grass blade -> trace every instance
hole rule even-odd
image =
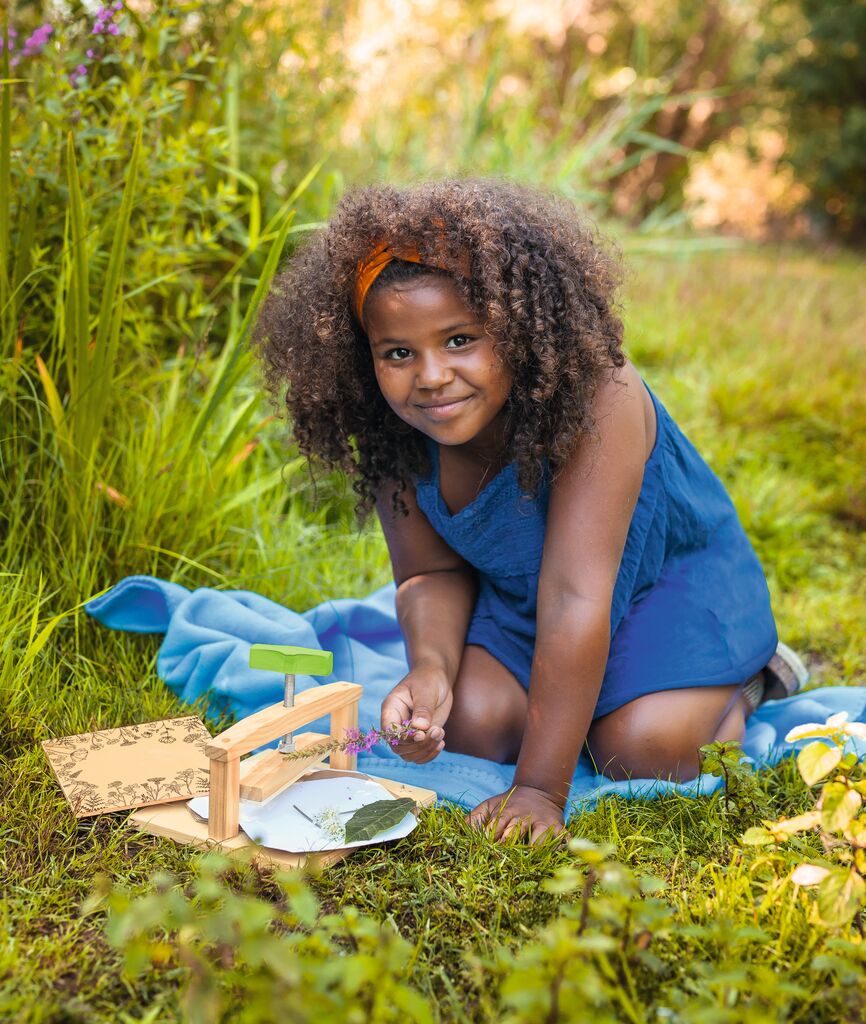
[[[4,17],[3,28],[3,45],[2,68],[3,81],[0,85],[0,309],[6,310],[9,294],[10,277],[9,266],[11,261],[9,220],[12,200],[11,189],[11,85],[9,77],[8,19]],[[10,348],[15,344],[14,316],[3,316],[0,320],[0,332],[3,336],[4,352],[7,342]]]
[[[223,399],[237,382],[244,368],[241,358],[247,354],[246,344],[253,331],[261,307],[277,268],[292,220],[291,214],[285,221],[270,249],[262,273],[243,320],[235,335],[227,341],[202,406],[197,415],[182,454],[184,458],[200,441],[215,411]]]
[[[81,399],[88,386],[89,280],[86,241],[85,215],[72,133],[67,135],[67,179],[69,191],[69,275],[67,283],[67,311],[65,331],[70,377],[72,432],[77,448],[81,449],[81,441],[86,438],[86,405]]]
[[[97,442],[111,388],[110,384],[118,348],[123,304],[122,276],[126,253],[128,234],[139,166],[142,141],[142,130],[139,126],[131,156],[104,282],[97,326],[93,364],[93,381],[94,387],[90,400],[92,415],[92,445]]]
[[[228,513],[240,508],[272,490],[284,484],[288,475],[301,467],[305,461],[304,457],[299,457],[244,488],[216,508],[217,517],[221,519]]]

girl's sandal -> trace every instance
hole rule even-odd
[[[763,670],[747,681],[743,687],[743,696],[753,710],[766,701],[784,699],[793,695],[801,690],[809,680],[810,674],[804,663],[792,649],[783,643],[779,642],[775,653]]]
[[[809,682],[810,672],[798,655],[790,647],[779,641],[775,653],[764,670],[766,686],[762,701],[784,699],[797,693]]]

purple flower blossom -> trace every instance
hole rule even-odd
[[[37,55],[45,46],[53,32],[53,27],[47,23],[37,28],[25,41],[21,53],[21,57],[29,57]]]
[[[116,2],[112,5],[101,6],[96,13],[92,29],[92,34],[97,35],[102,35],[106,34],[116,36],[120,35],[120,28],[114,21],[115,17],[123,10],[123,3]]]
[[[7,31],[9,46],[9,51],[12,52],[15,47],[15,42],[18,33],[14,28],[10,26]],[[5,40],[0,36],[0,53],[2,53],[5,47]]]

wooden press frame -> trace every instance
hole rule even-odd
[[[336,682],[314,687],[297,694],[292,707],[274,704],[242,720],[212,740],[206,747],[210,776],[208,820],[208,837],[218,842],[238,836],[241,789],[241,756],[324,715],[330,715],[330,738],[340,741],[345,739],[345,730],[358,727],[358,704],[362,691],[362,685],[345,682]],[[244,786],[253,797],[261,800],[290,784],[303,774],[322,754],[291,759],[273,749],[257,758],[254,774],[245,777]],[[336,749],[329,754],[330,768],[356,770],[357,756]],[[309,734],[308,746],[321,740],[317,734]]]

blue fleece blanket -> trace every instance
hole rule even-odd
[[[165,633],[157,662],[157,673],[182,700],[191,702],[209,692],[212,712],[227,707],[241,718],[283,698],[283,678],[278,674],[248,668],[249,646],[257,642],[328,649],[334,654],[333,674],[326,677],[297,676],[297,692],[340,679],[363,684],[358,723],[363,728],[379,724],[381,703],[387,693],[409,670],[395,611],[395,585],[391,583],[362,599],[347,598],[327,601],[300,614],[250,591],[193,590],[150,576],[129,576],[85,606],[87,612],[108,628],[144,633]],[[381,745],[358,757],[358,770],[437,791],[440,801],[451,801],[469,808],[509,787],[515,766],[445,751],[426,765],[409,764]],[[784,735],[797,724],[825,721],[829,715],[846,710],[850,720],[866,721],[866,688],[826,687],[762,705],[749,720],[742,748],[758,764],[771,765],[803,744],[785,744]],[[588,759],[582,756],[572,782],[569,811],[608,795],[649,798],[671,791],[690,796],[709,793],[721,786],[721,779],[707,775],[683,784],[651,779],[615,782],[597,774]],[[304,728],[328,732],[326,718]]]

